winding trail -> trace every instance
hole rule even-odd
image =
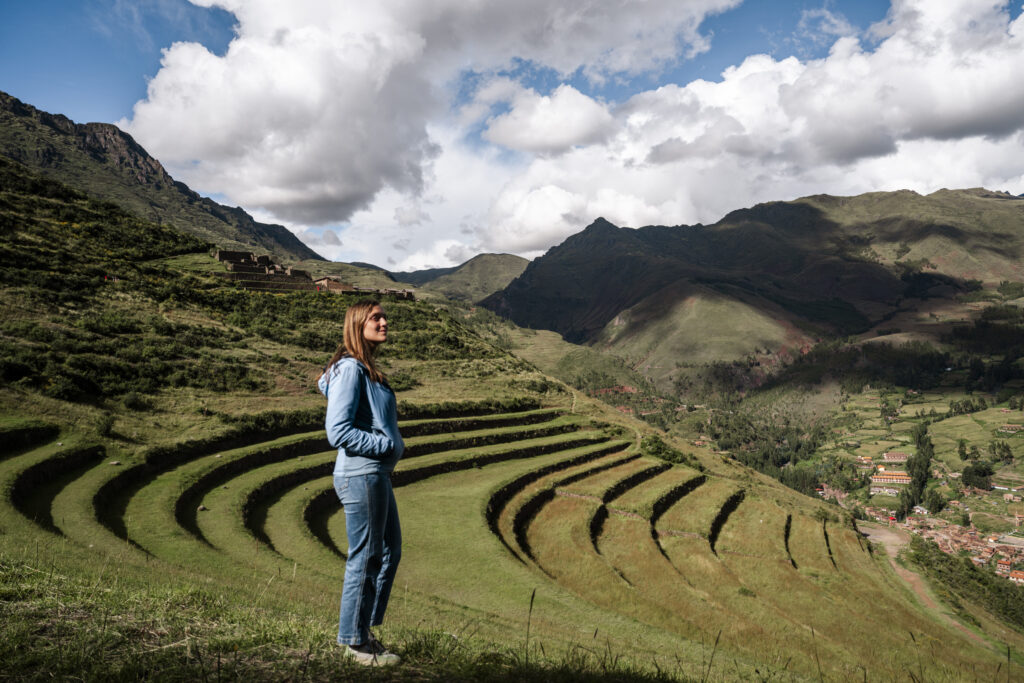
[[[857,527],[870,541],[880,544],[885,549],[890,565],[894,571],[911,589],[927,610],[948,624],[954,627],[978,644],[987,645],[986,641],[976,633],[951,616],[935,599],[929,591],[923,578],[919,574],[899,565],[896,561],[899,551],[908,545],[910,538],[908,532],[872,523],[858,522]]]

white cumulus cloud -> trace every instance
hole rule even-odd
[[[542,249],[581,229],[600,214],[619,225],[671,224],[715,221],[730,210],[759,202],[822,193],[845,194],[907,188],[927,193],[943,187],[985,186],[1024,193],[1024,89],[1015,84],[1024,61],[1024,17],[1011,21],[1004,2],[896,0],[885,20],[872,29],[873,47],[850,35],[846,21],[827,12],[808,16],[828,24],[821,31],[840,35],[825,58],[814,60],[753,55],[724,71],[719,81],[696,80],[685,85],[671,84],[637,94],[611,111],[615,119],[602,144],[570,150],[556,158],[537,158],[498,194],[480,242],[493,249]]]
[[[887,17],[862,35],[830,4],[806,10],[795,36],[807,44],[822,40],[831,49],[819,59],[752,54],[722,72],[718,79],[656,85],[659,69],[710,48],[715,37],[700,32],[704,17],[737,6],[738,0],[624,0],[617,2],[523,0],[518,3],[385,0],[360,4],[318,0],[192,0],[194,4],[223,7],[238,17],[237,36],[222,57],[194,43],[168,47],[147,96],[123,125],[177,177],[203,191],[217,193],[261,216],[291,225],[334,227],[341,245],[319,238],[322,253],[404,269],[452,265],[481,250],[537,255],[601,216],[623,226],[709,222],[742,205],[824,192],[840,194],[907,188],[927,193],[941,187],[978,186],[1024,193],[1024,89],[1017,84],[1024,61],[1024,18],[1012,19],[1006,3],[995,0],[893,0]],[[653,83],[612,102],[588,94],[588,83]],[[541,69],[547,80],[530,80]]]
[[[317,0],[192,0],[194,4],[232,11],[238,20],[237,34],[224,56],[217,56],[195,43],[176,43],[165,50],[159,71],[150,82],[146,99],[136,104],[131,118],[120,123],[179,177],[203,190],[217,192],[246,207],[262,208],[284,221],[317,224],[343,221],[368,206],[385,187],[409,195],[422,194],[431,163],[439,152],[426,128],[444,109],[445,86],[465,70],[489,72],[525,59],[568,75],[581,69],[595,79],[640,72],[672,61],[682,53],[706,49],[706,40],[697,30],[705,14],[735,5],[740,0],[633,0],[597,4],[591,0],[492,2],[377,0],[371,4]],[[556,97],[559,113],[573,108],[572,94]]]
[[[613,117],[604,105],[581,93],[570,85],[563,84],[557,87],[550,96],[541,96],[531,90],[519,93],[511,100],[511,111],[489,120],[484,136],[487,140],[511,149],[542,154],[557,154],[577,146],[601,142],[612,129]]]

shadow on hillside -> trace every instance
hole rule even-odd
[[[927,280],[908,278],[944,255],[931,252],[951,242],[969,253],[987,252],[996,262],[1015,261],[1024,250],[1019,237],[1005,230],[976,229],[970,224],[959,226],[945,220],[923,220],[902,214],[859,223],[838,223],[817,207],[801,203],[775,202],[733,212],[712,226],[650,226],[632,230],[599,221],[538,258],[504,290],[491,295],[480,304],[522,326],[553,330],[572,343],[592,342],[616,316],[635,305],[648,308],[647,314],[632,316],[630,335],[642,335],[644,327],[661,321],[656,311],[671,308],[663,293],[670,288],[686,291],[703,282],[728,297],[732,286],[758,297],[744,303],[763,310],[771,317],[777,314],[773,306],[781,306],[797,321],[830,328],[839,334],[858,333],[871,324],[859,311],[880,307],[894,310],[901,298],[928,296],[928,289],[942,284],[966,292],[968,284],[958,277],[929,271]],[[878,260],[898,243],[924,265],[909,263],[894,267]]]

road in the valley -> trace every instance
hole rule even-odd
[[[857,523],[858,529],[865,534],[870,541],[880,544],[885,550],[891,566],[897,575],[906,582],[914,593],[919,598],[926,609],[957,629],[974,641],[980,644],[986,644],[982,638],[949,615],[929,592],[922,577],[918,574],[898,564],[896,558],[900,550],[909,544],[909,534],[905,531],[872,523],[862,521]]]

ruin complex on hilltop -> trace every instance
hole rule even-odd
[[[257,255],[251,252],[223,250],[218,250],[214,257],[220,262],[224,263],[227,271],[219,276],[239,283],[245,289],[272,291],[292,290],[343,293],[360,293],[391,296],[397,298],[411,300],[415,298],[413,291],[405,289],[383,289],[359,287],[342,281],[336,276],[327,276],[314,280],[307,271],[291,267],[286,268],[273,262],[271,255]]]

